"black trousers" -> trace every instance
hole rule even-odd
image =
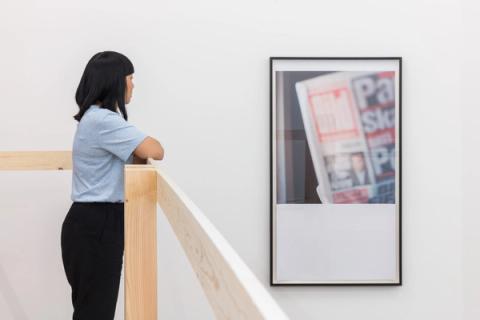
[[[72,289],[71,297],[74,310],[73,315],[73,320],[113,320],[118,296],[119,286],[123,262],[124,242],[124,204],[107,202],[73,202],[62,224],[61,239],[61,246],[63,263],[67,279]]]

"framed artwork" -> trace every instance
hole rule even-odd
[[[401,64],[401,57],[270,57],[270,255],[271,285],[402,285],[401,256]]]

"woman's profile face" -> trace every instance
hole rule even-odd
[[[125,104],[128,104],[130,101],[132,97],[132,92],[134,87],[133,80],[133,74],[129,74],[131,75],[126,76],[126,85],[125,100]]]

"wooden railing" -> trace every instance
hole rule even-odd
[[[211,223],[203,213],[165,173],[156,161],[149,159],[147,165],[125,165],[125,268],[124,272],[125,284],[125,320],[150,320],[157,319],[157,250],[156,217],[157,203],[168,220],[182,246],[215,314],[218,319],[261,319],[282,320],[288,318],[259,281],[225,239]],[[44,151],[18,152],[0,152],[0,170],[67,170],[72,168],[71,151]]]

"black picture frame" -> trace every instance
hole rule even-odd
[[[269,237],[270,243],[269,247],[270,253],[270,285],[273,286],[401,286],[403,283],[403,263],[402,240],[402,141],[402,75],[402,57],[396,56],[370,57],[300,57],[272,56],[269,59],[269,138],[270,139],[269,146],[270,193],[269,198],[270,203],[269,230],[270,235]],[[397,149],[398,157],[398,195],[395,203],[398,207],[398,242],[397,246],[398,254],[398,280],[393,282],[384,283],[374,282],[361,282],[357,283],[353,282],[344,283],[326,282],[320,282],[316,283],[308,282],[293,282],[287,283],[275,281],[274,272],[274,205],[276,201],[274,189],[274,180],[273,163],[274,159],[273,152],[274,135],[273,128],[273,109],[274,111],[273,98],[274,91],[273,82],[273,63],[276,61],[287,61],[290,60],[328,60],[349,61],[390,60],[398,63],[398,145]]]

